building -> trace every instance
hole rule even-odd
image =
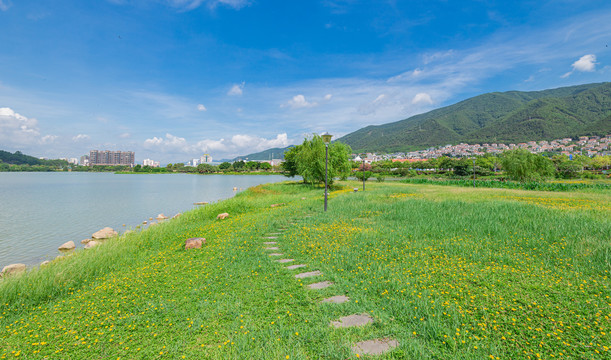
[[[203,154],[200,159],[200,163],[211,163],[212,161],[212,157],[208,154]]]
[[[79,165],[84,166],[88,166],[89,164],[89,157],[88,155],[84,155],[80,157]]]
[[[152,160],[153,159],[144,159],[143,162],[143,166],[156,167],[160,167],[160,162]]]
[[[98,165],[123,165],[133,167],[135,162],[135,155],[133,151],[107,151],[91,150],[89,157],[89,166]]]

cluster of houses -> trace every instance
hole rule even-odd
[[[381,154],[368,153],[361,156],[366,163],[370,163],[383,160],[405,161],[437,158],[442,156],[461,157],[481,156],[487,154],[499,154],[505,151],[522,148],[528,150],[533,153],[554,153],[563,154],[568,156],[575,155],[585,155],[590,157],[607,155],[611,155],[611,135],[607,135],[603,137],[595,136],[583,136],[578,139],[566,138],[549,141],[532,141],[524,143],[512,144],[496,144],[498,143],[470,144],[463,143],[456,145],[448,145],[437,147],[432,147],[427,149],[405,153]]]

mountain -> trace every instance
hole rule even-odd
[[[291,145],[285,148],[275,148],[269,149],[264,151],[243,156],[239,156],[231,160],[229,160],[230,162],[243,160],[246,161],[264,160],[279,159],[284,159],[284,152],[295,145]]]
[[[473,97],[455,104],[395,122],[376,126],[368,126],[346,135],[337,140],[349,145],[356,151],[389,152],[406,151],[448,144],[498,142],[503,143],[533,141],[592,135],[605,135],[611,133],[611,82],[603,83],[589,84],[540,91],[526,92],[514,91],[489,93]]]

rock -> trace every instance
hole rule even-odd
[[[145,219],[145,222],[144,220],[142,224],[146,225],[148,223]]]
[[[306,197],[302,197],[301,200],[306,200]]]
[[[387,338],[377,339],[360,342],[355,344],[352,348],[353,353],[357,354],[376,355],[380,355],[395,348],[399,345],[396,340]]]
[[[217,215],[217,219],[218,219],[222,220],[227,218],[230,215],[227,213],[222,213]]]
[[[18,264],[13,264],[5,266],[0,273],[3,276],[12,275],[18,274],[26,271],[26,265],[21,263],[16,263]]]
[[[307,286],[311,289],[323,289],[333,285],[333,283],[329,281],[324,281],[322,282],[321,282],[310,284]]]
[[[207,202],[203,201],[205,202],[195,202],[194,205],[206,205],[209,203]]]
[[[367,312],[362,314],[356,314],[343,317],[338,320],[340,321],[332,321],[331,326],[338,328],[356,327],[365,325],[374,322],[374,320]]]
[[[159,224],[155,222],[151,222],[149,225],[149,227]]]
[[[40,266],[44,266],[50,263],[50,261],[48,260],[43,261],[40,265]]]
[[[154,219],[151,217],[148,219],[151,221]]]
[[[322,272],[317,270],[315,271],[314,271],[302,273],[295,275],[295,278],[299,279],[311,277],[316,276],[321,276],[322,274]]]
[[[123,227],[127,226],[125,225],[127,224],[122,224]]]
[[[239,189],[237,187],[233,187],[233,191],[237,191]]]
[[[160,214],[156,217],[156,220],[161,221],[166,220],[164,219],[168,219],[169,218],[162,213]]]
[[[337,303],[335,304],[344,303],[350,300],[349,299],[347,296],[343,295],[339,295],[331,297],[325,299],[320,302],[325,303]]]
[[[85,239],[81,240],[81,244],[86,244],[91,241],[93,240],[89,238],[87,239]]]
[[[279,204],[273,204],[269,206],[272,208],[282,206],[287,204],[283,203],[277,203]]]
[[[173,219],[177,218],[181,216],[181,213],[178,213],[172,217]]]
[[[111,228],[109,227],[105,227],[92,235],[92,239],[96,240],[97,239],[105,239],[113,237],[118,235],[118,233]]]
[[[92,240],[86,244],[84,248],[87,249],[97,246],[100,243],[94,240]]]
[[[201,248],[203,243],[205,243],[205,238],[190,238],[185,241],[185,249],[188,249]]]
[[[75,249],[75,243],[73,241],[69,241],[61,245],[58,249],[59,250],[71,250]]]

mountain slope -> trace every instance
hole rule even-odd
[[[575,137],[581,135],[605,135],[611,132],[611,125],[608,120],[611,115],[611,83],[598,83],[531,92],[521,92],[517,91],[488,93],[471,98],[452,105],[408,118],[397,122],[376,126],[369,126],[349,134],[339,139],[357,151],[401,151],[460,142],[478,143],[495,141],[500,142],[519,142],[533,140],[549,140],[565,137]]]

